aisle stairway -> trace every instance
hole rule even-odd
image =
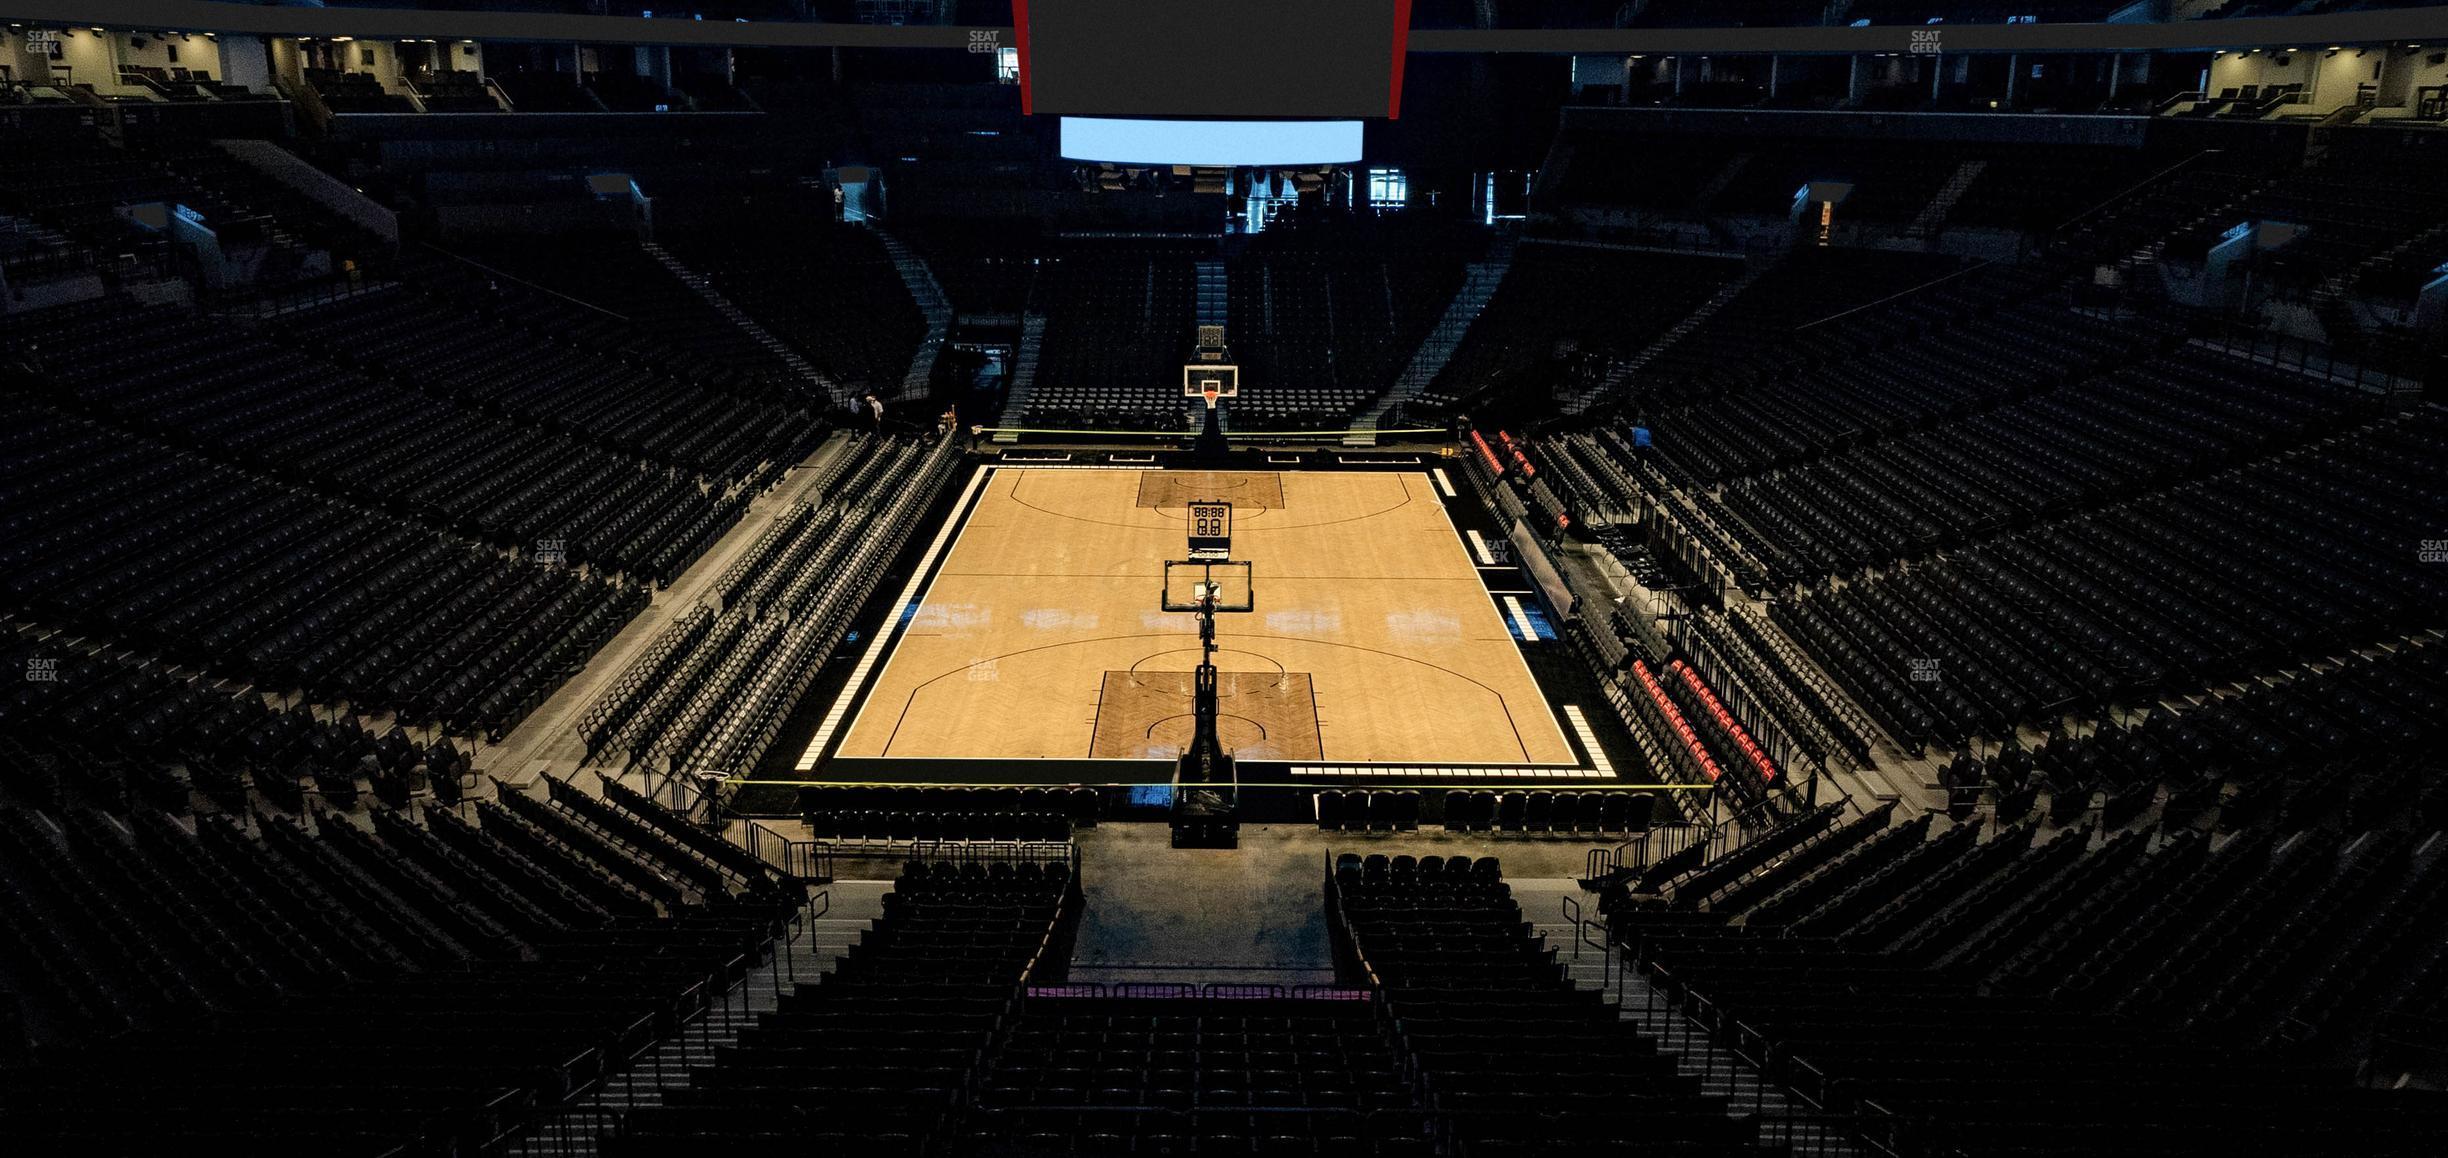
[[[1495,242],[1485,260],[1467,265],[1464,279],[1439,320],[1390,389],[1372,408],[1359,417],[1343,443],[1349,446],[1375,446],[1377,430],[1396,409],[1415,400],[1440,373],[1490,299],[1494,296],[1511,266],[1517,242],[1506,235]]]
[[[1660,1052],[1676,1056],[1679,1075],[1698,1080],[1704,1094],[1726,1098],[1729,1115],[1760,1113],[1763,1145],[1793,1146],[1793,1153],[1842,1158],[1869,1152],[1835,1131],[1790,1121],[1794,1115],[1808,1111],[1743,1060],[1715,1043],[1685,1019],[1672,1014],[1664,997],[1654,992],[1643,974],[1625,971],[1619,955],[1603,947],[1604,930],[1596,924],[1596,896],[1569,879],[1509,878],[1512,895],[1535,932],[1547,938],[1575,986],[1617,996],[1621,1018],[1658,1043]],[[1587,929],[1575,928],[1566,900],[1579,905]],[[1575,934],[1586,931],[1589,941],[1579,941]]]
[[[713,1066],[718,1051],[737,1044],[742,1030],[755,1026],[760,1015],[777,1010],[781,997],[833,970],[837,962],[883,912],[883,898],[891,889],[891,882],[851,880],[824,885],[803,930],[771,962],[755,970],[728,997],[676,1039],[667,1041],[604,1080],[599,1088],[515,1142],[507,1153],[513,1158],[580,1158],[598,1153],[598,1135],[629,1109],[661,1105],[665,1091],[688,1086],[692,1067]]]
[[[1755,154],[1746,151],[1735,154],[1713,177],[1694,194],[1691,205],[1693,214],[1705,214],[1717,196],[1735,180],[1755,160]]]
[[[642,249],[722,315],[772,354],[816,392],[841,404],[847,404],[850,395],[839,383],[818,369],[795,349],[770,332],[738,306],[713,288],[707,279],[685,265],[657,242],[642,242]]]
[[[896,397],[903,400],[924,398],[929,392],[934,364],[948,335],[953,313],[948,297],[921,256],[868,219],[861,222],[876,234],[893,262],[897,272],[920,310],[926,325],[925,335],[915,353]]]
[[[1759,279],[1769,266],[1762,264],[1747,264],[1742,274],[1722,287],[1671,328],[1659,335],[1629,358],[1612,364],[1604,378],[1597,385],[1566,398],[1563,407],[1566,413],[1579,413],[1605,400],[1620,398],[1639,371],[1716,314]]]
[[[1196,324],[1223,326],[1228,324],[1227,289],[1227,274],[1224,262],[1217,259],[1207,259],[1196,262]]]
[[[1948,214],[1989,163],[1981,158],[1963,162],[1903,231],[1906,237],[1927,239],[1940,231]]]
[[[1030,313],[1024,316],[1020,340],[1015,351],[1005,404],[997,424],[1006,428],[1018,427],[1024,423],[1043,346],[1047,320],[1044,314]],[[1018,442],[1018,435],[1002,431],[993,436],[994,442],[1006,444]]]

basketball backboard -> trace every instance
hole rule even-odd
[[[1215,363],[1191,363],[1184,366],[1183,392],[1186,397],[1203,397],[1211,403],[1219,399],[1238,397],[1238,366]]]
[[[1192,560],[1165,562],[1162,609],[1168,612],[1194,612],[1200,609],[1202,601],[1212,593],[1216,612],[1249,612],[1255,607],[1250,563],[1243,561],[1216,561]]]

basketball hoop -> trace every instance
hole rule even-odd
[[[1224,326],[1203,323],[1197,330],[1197,342],[1189,362],[1184,365],[1182,387],[1184,396],[1202,398],[1204,402],[1203,427],[1194,444],[1194,452],[1201,457],[1221,459],[1229,453],[1221,423],[1220,400],[1238,396],[1238,366],[1233,364],[1224,343]]]
[[[1215,410],[1219,400],[1238,397],[1238,366],[1215,363],[1194,364],[1184,365],[1183,392],[1185,396],[1203,398],[1207,410]]]
[[[1219,613],[1246,613],[1255,609],[1249,563],[1220,558],[1165,561],[1165,584],[1160,605],[1165,612],[1187,612],[1197,615],[1201,659],[1193,674],[1194,736],[1176,763],[1173,784],[1175,794],[1171,822],[1173,847],[1233,847],[1237,842],[1238,765],[1218,735],[1219,707],[1216,622]],[[1219,540],[1229,543],[1229,503],[1193,503],[1190,542],[1194,552]]]

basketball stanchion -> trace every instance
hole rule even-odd
[[[1185,397],[1198,397],[1204,400],[1202,427],[1193,443],[1193,453],[1202,458],[1222,459],[1229,455],[1229,443],[1221,427],[1220,400],[1238,396],[1238,371],[1224,343],[1224,327],[1220,325],[1199,325],[1191,361],[1184,366],[1183,391]]]
[[[1194,673],[1194,736],[1176,764],[1171,811],[1172,845],[1176,848],[1234,848],[1238,837],[1238,787],[1233,756],[1224,749],[1217,732],[1218,710],[1215,617],[1218,613],[1246,613],[1255,609],[1250,562],[1230,560],[1232,505],[1224,501],[1194,501],[1188,504],[1187,559],[1165,561],[1161,610],[1198,615],[1202,658]]]

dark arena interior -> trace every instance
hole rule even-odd
[[[869,1158],[1777,1156],[1888,1158],[2440,1158],[2448,1133],[2448,5],[2323,0],[687,0],[0,0],[0,1153],[15,1158]]]

